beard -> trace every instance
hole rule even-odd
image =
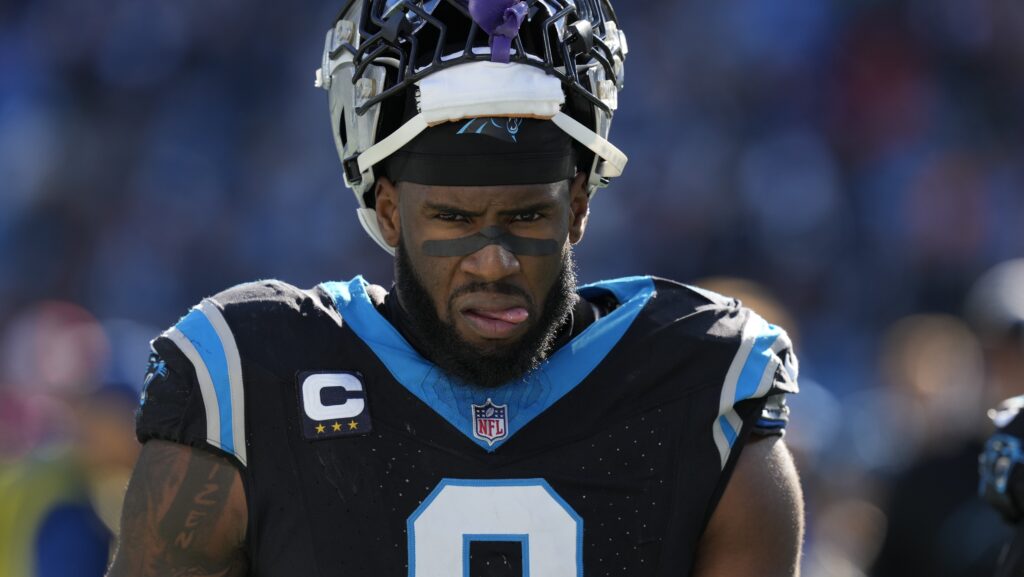
[[[566,323],[577,300],[575,265],[570,247],[566,247],[562,253],[562,267],[556,280],[546,296],[540,316],[524,335],[514,342],[497,344],[493,347],[481,348],[471,344],[461,337],[451,322],[445,322],[438,316],[435,304],[411,263],[405,245],[400,241],[396,251],[396,283],[401,305],[421,353],[449,376],[468,384],[484,388],[493,388],[523,377],[540,366],[547,357],[560,331]],[[487,292],[520,296],[526,299],[532,310],[534,306],[533,300],[519,287],[502,282],[488,283],[472,283],[456,289],[446,302],[447,317],[452,320],[457,312],[453,304],[454,299],[460,295],[473,292]]]

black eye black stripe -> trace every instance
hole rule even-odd
[[[489,226],[474,234],[450,240],[429,240],[424,242],[422,246],[425,254],[437,257],[447,257],[464,256],[474,253],[487,246],[497,244],[516,255],[527,256],[545,256],[556,254],[559,249],[559,243],[553,239],[538,239],[521,237],[513,234],[498,226]]]

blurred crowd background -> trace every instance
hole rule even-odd
[[[1024,320],[1024,276],[1006,264],[973,289],[986,270],[1024,254],[1024,3],[1009,0],[619,0],[617,9],[631,49],[612,140],[631,157],[626,175],[596,197],[588,235],[577,251],[582,281],[649,272],[739,295],[794,335],[803,369],[787,438],[800,463],[809,507],[804,576],[988,575],[1008,530],[976,496],[976,456],[989,427],[985,411],[1002,397],[1024,392],[1024,338],[1010,331],[1014,311]],[[148,341],[200,299],[235,283],[273,276],[301,286],[362,274],[387,286],[392,261],[365,236],[356,219],[354,198],[344,187],[327,120],[326,94],[312,86],[326,30],[340,4],[178,0],[6,0],[0,3],[0,577],[101,575],[125,480],[137,454],[131,419],[147,358]]]

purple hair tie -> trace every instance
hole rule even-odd
[[[495,62],[508,63],[510,60],[511,42],[519,34],[519,30],[528,13],[528,8],[526,2],[521,0],[469,0],[469,11],[474,21],[486,32],[490,35],[491,60]]]

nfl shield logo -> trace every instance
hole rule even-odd
[[[490,398],[482,405],[472,405],[473,415],[473,432],[475,437],[487,442],[489,446],[506,437],[508,429],[507,405],[495,405]]]

